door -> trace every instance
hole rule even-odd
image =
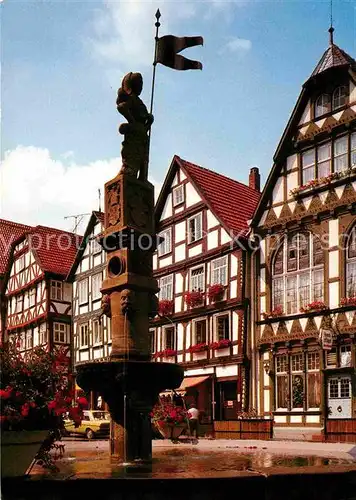
[[[338,375],[336,376],[332,376],[328,378],[328,396],[329,418],[337,418],[344,419],[351,418],[352,414],[351,395],[351,375]]]

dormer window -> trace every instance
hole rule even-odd
[[[184,186],[182,185],[173,189],[173,205],[174,207],[184,202]]]
[[[321,94],[317,99],[315,105],[315,118],[317,118],[331,111],[331,102],[330,95],[326,94]]]
[[[335,110],[339,108],[344,106],[347,102],[348,94],[348,90],[346,86],[341,86],[337,88],[336,88],[333,94],[333,110]]]

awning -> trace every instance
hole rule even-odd
[[[204,376],[188,377],[184,378],[179,388],[172,390],[167,390],[163,392],[160,393],[160,396],[171,394],[174,392],[184,395],[187,390],[188,389],[196,386],[207,380],[212,376],[210,375],[206,375],[208,376]]]

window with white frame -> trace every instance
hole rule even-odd
[[[100,290],[102,282],[102,274],[100,273],[98,273],[92,276],[92,300],[97,300],[101,298],[101,294]]]
[[[346,296],[350,298],[352,297],[356,297],[356,226],[354,226],[348,237],[346,255],[347,258],[346,263]]]
[[[321,392],[320,371],[320,357],[318,352],[311,352],[307,354],[307,404],[308,408],[320,408],[321,400],[320,396]]]
[[[35,305],[36,301],[36,286],[29,291],[29,306],[31,307]]]
[[[288,361],[286,355],[278,355],[275,360],[276,366],[276,409],[288,409],[288,393],[289,395],[288,386]]]
[[[356,167],[356,132],[355,132],[351,134],[350,146],[351,148],[351,167]]]
[[[303,363],[303,353],[300,353],[291,355],[291,391],[292,389],[291,398],[292,408],[303,408],[304,398],[304,390]]]
[[[21,351],[26,349],[26,333],[24,332],[20,334],[18,338],[19,348]]]
[[[334,141],[334,172],[340,172],[348,168],[348,136],[344,136],[339,138]]]
[[[215,333],[216,339],[217,341],[230,339],[230,321],[229,314],[222,314],[215,317]]]
[[[87,323],[85,324],[80,325],[79,330],[79,346],[82,347],[88,347],[89,343],[89,334],[88,325]]]
[[[170,275],[160,278],[159,283],[160,289],[159,296],[160,300],[173,300],[173,275]]]
[[[30,330],[26,332],[26,349],[32,349],[33,347],[33,334],[32,330]]]
[[[329,94],[321,94],[317,99],[315,105],[315,118],[317,118],[331,111],[331,99]]]
[[[333,93],[333,99],[332,106],[333,110],[335,110],[343,106],[347,103],[348,97],[348,86],[347,88],[346,84],[335,89]]]
[[[52,301],[53,300],[63,300],[63,282],[54,280],[51,280],[51,292],[50,292]]]
[[[18,313],[23,311],[24,301],[24,296],[25,295],[21,294],[17,296],[16,297],[16,307],[15,312]]]
[[[317,147],[317,177],[320,178],[327,177],[331,172],[331,143],[330,141]]]
[[[68,325],[64,323],[54,322],[53,325],[54,342],[63,343],[69,343],[68,332]]]
[[[228,277],[228,270],[227,265],[228,263],[227,256],[226,256],[213,260],[211,263],[211,284],[221,284],[225,286],[227,285]]]
[[[171,327],[164,327],[163,330],[163,337],[164,348],[174,350],[175,348],[175,329],[174,325],[173,327],[169,326]]]
[[[302,155],[302,183],[305,184],[315,178],[315,149],[310,149],[312,150],[305,151]]]
[[[273,277],[272,281],[273,303],[273,308],[280,307],[287,314],[293,314],[299,312],[301,308],[314,301],[323,301],[324,295],[324,255],[320,240],[310,233],[297,233],[286,238],[276,254],[273,265]]]
[[[154,350],[155,338],[155,330],[149,330],[149,347],[151,355],[153,352],[154,354],[155,348]]]
[[[88,303],[88,278],[86,278],[78,282],[79,296],[79,302],[80,306],[82,304]]]
[[[45,323],[42,323],[39,327],[39,341],[40,345],[46,344],[47,342],[47,328]]]
[[[352,345],[348,344],[340,347],[340,367],[351,367],[352,353],[351,346]]]
[[[98,320],[94,320],[92,324],[93,334],[93,343],[96,344],[101,344],[103,340],[102,332],[102,328],[101,324]]]
[[[184,202],[184,185],[181,185],[173,189],[173,206],[176,206]]]
[[[207,342],[207,322],[204,318],[204,320],[197,320],[193,321],[194,344],[205,343]]]
[[[158,247],[158,256],[162,256],[171,252],[172,250],[172,232],[171,228],[168,229],[160,233],[159,236],[162,240]]]
[[[188,243],[192,243],[201,239],[203,235],[202,232],[202,213],[200,213],[188,219]]]
[[[204,268],[203,264],[202,266],[196,267],[190,270],[190,291],[204,291],[205,289]]]

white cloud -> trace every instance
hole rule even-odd
[[[247,39],[244,39],[236,37],[231,37],[227,43],[225,45],[222,50],[222,52],[229,51],[229,52],[238,53],[238,52],[243,53],[247,52],[251,49],[252,45],[251,41]]]
[[[7,152],[1,166],[0,175],[0,217],[32,225],[39,224],[72,230],[74,219],[64,220],[66,216],[90,212],[98,208],[98,189],[101,188],[102,201],[101,205],[103,209],[104,184],[118,173],[121,167],[121,158],[115,158],[96,161],[86,165],[81,165],[71,162],[54,159],[48,150],[43,148],[19,146],[15,149]],[[154,181],[150,181],[155,185],[156,197],[161,186]],[[83,232],[85,228],[82,223],[78,232]]]

